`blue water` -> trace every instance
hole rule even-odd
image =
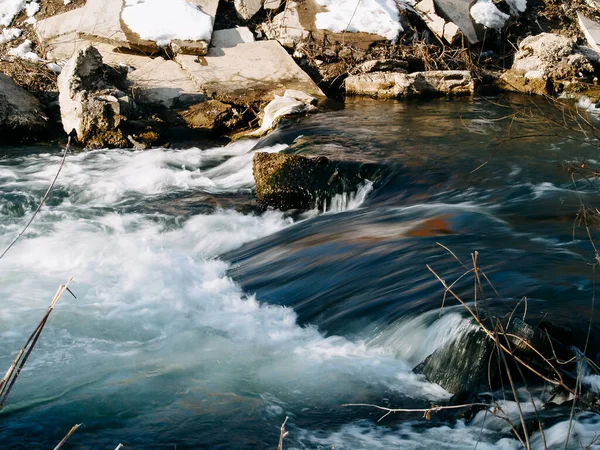
[[[451,301],[439,315],[444,290],[425,265],[429,264],[445,280],[455,280],[464,270],[439,242],[467,264],[475,250],[501,297],[496,306],[507,310],[526,295],[532,317],[547,317],[578,332],[600,323],[591,303],[595,288],[594,253],[585,229],[574,225],[581,202],[594,205],[600,199],[597,179],[581,180],[558,166],[564,160],[597,164],[597,149],[577,135],[549,125],[543,116],[553,112],[546,106],[523,122],[493,120],[530,105],[529,99],[514,98],[504,106],[482,99],[415,102],[348,102],[345,108],[317,114],[287,125],[261,141],[243,141],[219,148],[155,149],[143,152],[107,150],[70,154],[49,202],[24,238],[0,262],[0,368],[8,366],[44,312],[58,286],[73,276],[76,298],[62,297],[0,417],[0,441],[5,448],[52,449],[75,423],[84,423],[64,448],[124,448],[231,449],[277,448],[280,424],[289,416],[285,449],[387,449],[472,448],[487,449],[520,448],[505,423],[482,413],[469,424],[451,414],[437,414],[428,422],[419,414],[395,414],[377,423],[380,413],[374,409],[341,407],[348,402],[419,408],[446,401],[451,394],[411,372],[413,367],[434,350],[470,326]],[[385,182],[336,199],[327,211],[311,211],[300,214],[260,210],[253,199],[252,154],[256,151],[286,151],[383,163],[393,172]],[[27,221],[59,166],[61,149],[57,145],[34,148],[0,150],[0,248],[4,248]],[[589,444],[600,430],[598,416],[579,414],[570,443],[573,449]],[[568,411],[546,430],[552,448],[564,448]],[[470,299],[471,279],[458,284],[456,291]],[[541,448],[540,437],[533,435],[534,447]],[[590,356],[600,350],[593,339]],[[513,401],[503,406],[514,414]]]

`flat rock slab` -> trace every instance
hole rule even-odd
[[[589,44],[596,52],[600,52],[600,24],[590,19],[589,19],[579,12],[577,12],[577,16],[580,28],[584,34]]]
[[[189,76],[178,64],[173,61],[158,57],[153,59],[145,58],[144,64],[138,65],[135,70],[129,73],[127,78],[133,83],[133,96],[136,102],[148,104],[159,104],[168,108],[188,105],[206,100],[206,96],[199,92],[196,86]]]
[[[252,103],[256,101],[269,101],[273,98],[273,94],[282,94],[287,89],[296,89],[314,96],[325,96],[322,92],[307,74],[299,68],[292,58],[277,41],[258,41],[249,43],[240,44],[229,48],[210,48],[207,56],[198,58],[188,55],[176,55],[176,60],[191,77],[198,89],[204,92],[210,97],[214,96],[220,100],[232,100],[241,99],[245,103]]]
[[[477,30],[470,15],[470,9],[474,2],[474,0],[435,0],[436,8],[439,14],[459,27],[465,37],[471,45],[479,42],[480,40]]]
[[[346,80],[346,93],[350,95],[364,95],[376,98],[403,98],[447,95],[451,96],[460,95],[471,95],[474,91],[474,83],[469,71],[449,70],[447,71],[433,71],[408,73],[390,72],[376,72],[349,76]]]
[[[35,25],[35,30],[40,41],[47,47],[54,45],[54,40],[61,36],[77,33],[77,37],[96,43],[104,43],[120,47],[130,48],[150,54],[158,52],[159,48],[155,42],[141,39],[137,34],[131,31],[121,19],[121,14],[123,7],[123,0],[87,0],[85,6],[62,14],[38,21]],[[180,41],[176,44],[181,51],[193,54],[205,54],[209,43],[202,41],[192,42]],[[190,3],[197,5],[214,20],[220,0],[190,0]]]
[[[217,30],[213,32],[211,40],[211,46],[218,48],[228,48],[233,47],[239,44],[254,42],[255,40],[252,31],[246,27],[238,27],[229,29]]]

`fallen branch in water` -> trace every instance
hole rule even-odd
[[[67,434],[54,449],[55,450],[59,450],[66,442],[70,437],[82,424],[77,424],[73,426]]]
[[[28,359],[42,332],[50,315],[61,296],[67,291],[76,297],[68,287],[72,281],[71,277],[65,285],[61,285],[58,289],[49,307],[44,316],[32,333],[25,345],[18,353],[15,359],[0,382],[0,410],[2,409],[8,396]]]
[[[51,192],[65,163],[68,152],[70,148],[70,138],[69,136],[63,155],[60,165],[54,178],[40,202],[40,203],[30,219],[25,226],[7,247],[0,255],[1,260],[5,255],[27,230],[45,203]]]
[[[408,408],[388,408],[373,404],[366,404],[360,403],[358,404],[344,404],[341,406],[346,407],[361,406],[370,407],[386,411],[386,414],[381,417],[378,422],[382,420],[390,414],[398,412],[404,412],[408,413],[415,412],[423,412],[426,419],[429,420],[431,412],[438,412],[443,410],[458,409],[476,406],[482,406],[488,409],[493,405],[485,403],[473,403],[457,405],[449,405],[443,406],[437,405],[433,405],[429,408],[418,408],[414,409]]]
[[[289,432],[285,430],[285,426],[289,418],[290,417],[286,417],[280,428],[280,435],[278,447],[278,450],[283,450],[283,442],[284,438],[288,436]]]

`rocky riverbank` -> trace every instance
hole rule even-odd
[[[180,140],[216,136],[240,137],[268,133],[282,117],[314,111],[327,97],[339,100],[350,94],[384,99],[440,95],[472,95],[477,92],[517,91],[531,94],[584,99],[589,104],[600,100],[597,83],[600,66],[600,7],[595,0],[576,0],[568,6],[549,0],[365,0],[356,4],[331,0],[179,0],[168,4],[159,0],[94,0],[66,2],[59,0],[9,0],[0,7],[0,70],[15,81],[15,86],[4,78],[0,108],[0,144],[57,138],[72,133],[82,147],[132,147],[140,149]]]

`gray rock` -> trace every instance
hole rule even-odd
[[[471,95],[474,91],[474,82],[469,71],[431,71],[427,72],[402,73],[396,72],[376,72],[349,76],[345,81],[347,95],[364,95],[376,98],[396,98],[426,96],[455,95]]]
[[[596,52],[600,52],[600,24],[590,19],[589,19],[579,12],[577,12],[578,21],[580,28],[584,34],[591,48],[595,50]]]
[[[236,28],[217,30],[213,32],[211,40],[211,46],[217,48],[229,48],[234,47],[239,44],[247,43],[255,41],[252,31],[246,27],[236,27]]]
[[[440,15],[449,21],[453,22],[460,30],[467,40],[469,44],[473,45],[480,41],[480,37],[476,28],[470,15],[470,8],[476,2],[473,0],[435,0],[436,8]]]
[[[106,68],[103,63],[101,54],[92,45],[87,48],[80,50],[67,64],[58,78],[59,100],[62,121],[65,132],[69,134],[74,132],[77,141],[89,148],[116,147],[129,147],[129,142],[124,128],[127,118],[135,107],[133,101],[123,92],[108,83],[105,79]]]
[[[252,18],[262,7],[263,0],[234,0],[234,6],[239,17],[246,21]]]
[[[0,144],[18,141],[22,139],[29,139],[37,137],[47,129],[47,119],[42,111],[42,107],[37,99],[24,89],[19,86],[9,77],[0,72]]]
[[[297,2],[288,2],[284,11],[276,15],[273,19],[262,24],[262,30],[269,39],[274,39],[280,42],[284,47],[293,48],[295,45],[308,37],[309,33],[301,23]]]

